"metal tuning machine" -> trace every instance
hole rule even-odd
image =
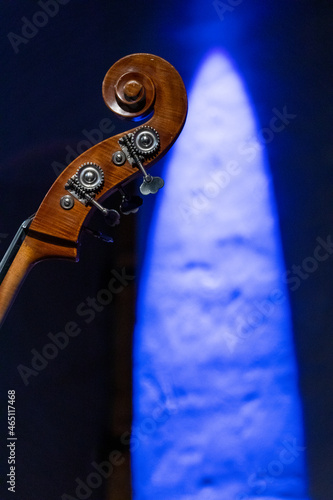
[[[93,198],[99,192],[103,185],[104,181],[104,173],[101,167],[93,163],[89,162],[82,165],[74,175],[67,182],[65,186],[66,189],[72,196],[85,205],[89,204],[93,206],[103,213],[106,223],[112,227],[120,223],[120,216],[119,212],[113,209],[108,209],[104,207]],[[73,200],[70,200],[68,194],[60,199],[61,207],[69,211],[74,205]]]
[[[143,162],[147,159],[151,159],[158,153],[160,146],[160,141],[158,132],[153,128],[149,126],[141,126],[132,133],[128,133],[118,140],[122,151],[128,161],[132,166],[136,166],[141,172],[143,176],[143,181],[140,187],[140,191],[143,195],[154,194],[158,192],[158,190],[164,186],[164,182],[162,178],[157,176],[153,177],[152,175],[148,174],[143,165]],[[120,160],[121,151],[118,154]]]

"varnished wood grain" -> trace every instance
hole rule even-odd
[[[0,324],[2,323],[22,284],[30,269],[37,263],[48,258],[58,258],[69,259],[75,261],[77,260],[77,249],[74,247],[61,246],[43,242],[29,236],[26,236],[0,287]]]

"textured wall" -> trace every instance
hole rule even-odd
[[[138,303],[138,321],[135,335],[134,378],[136,399],[133,438],[134,499],[220,500],[307,498],[304,469],[305,453],[287,295],[287,283],[281,256],[277,221],[264,154],[264,146],[284,130],[293,117],[284,115],[282,110],[273,110],[269,128],[258,131],[244,88],[227,57],[218,51],[209,54],[201,68],[190,93],[188,121],[175,148],[166,173],[166,187],[160,196],[150,235]]]

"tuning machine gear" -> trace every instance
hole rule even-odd
[[[149,126],[143,126],[135,130],[131,138],[131,142],[134,149],[137,153],[145,158],[150,158],[154,156],[158,152],[160,145],[160,141],[158,132],[153,128]]]
[[[143,165],[143,161],[152,157],[158,152],[160,145],[159,135],[156,130],[148,126],[141,126],[133,132],[125,135],[119,139],[119,143],[130,164],[137,167],[143,175],[143,182],[140,187],[140,192],[144,195],[151,194],[149,193],[155,194],[160,188],[164,186],[164,182],[162,178],[158,177],[154,177],[147,173]]]
[[[70,193],[82,203],[86,205],[87,203],[87,194],[94,196],[98,193],[103,186],[104,182],[104,173],[101,167],[96,164],[91,162],[87,162],[80,166],[76,173],[69,179],[65,186],[65,187]]]
[[[95,194],[100,190],[103,185],[104,181],[104,173],[102,169],[99,165],[89,162],[82,165],[78,170],[74,176],[76,181],[88,192],[92,192]]]
[[[120,215],[115,209],[108,209],[104,207],[93,198],[101,189],[104,183],[104,172],[100,166],[92,162],[88,162],[83,164],[71,178],[66,183],[65,188],[69,193],[83,204],[85,205],[89,204],[93,206],[104,214],[106,223],[112,226],[119,224],[120,220]],[[68,209],[63,201],[61,204],[62,208]]]

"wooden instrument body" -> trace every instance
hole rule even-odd
[[[64,169],[47,193],[30,225],[24,240],[0,286],[0,323],[3,321],[24,279],[31,268],[39,261],[52,258],[70,259],[77,262],[79,258],[78,250],[82,228],[91,211],[96,209],[90,204],[86,205],[76,200],[71,210],[65,210],[59,202],[68,192],[65,187],[67,182],[83,164],[90,162],[99,166],[104,171],[104,183],[95,200],[100,204],[115,191],[140,175],[139,170],[127,161],[122,166],[116,166],[112,160],[113,153],[120,150],[119,141],[125,134],[121,133],[97,144],[82,154]],[[178,137],[185,122],[187,111],[186,91],[182,79],[174,67],[162,58],[148,54],[133,54],[122,59],[113,65],[107,73],[103,82],[103,97],[108,107],[119,116],[125,119],[140,121],[137,126],[125,133],[133,132],[143,124],[142,120],[149,118],[143,125],[152,127],[158,132],[160,143],[159,151],[156,156],[145,161],[144,166],[146,170],[157,162],[169,149]]]

